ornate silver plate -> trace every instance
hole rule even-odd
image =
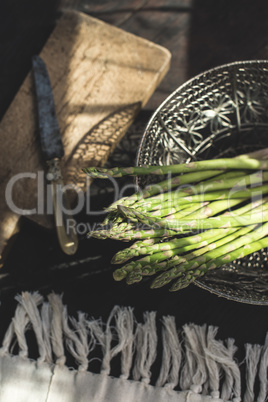
[[[149,122],[143,135],[137,157],[137,165],[165,165],[226,156],[230,157],[240,154],[263,148],[268,146],[268,61],[244,61],[224,65],[207,71],[195,77],[180,87],[168,97],[156,111]],[[199,286],[213,293],[226,298],[246,303],[263,305],[268,304],[268,276],[267,249],[263,250],[206,274],[203,278],[194,283]],[[144,179],[138,178],[138,184],[144,186],[151,178]]]

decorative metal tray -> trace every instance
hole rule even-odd
[[[268,61],[244,61],[224,65],[207,71],[193,78],[171,94],[155,112],[147,126],[141,141],[137,157],[137,165],[162,165],[180,163],[226,156],[230,157],[240,154],[263,148],[268,146]],[[213,293],[226,298],[246,303],[263,305],[268,304],[268,275],[267,250],[264,249],[245,258],[233,262],[207,274],[195,284]],[[143,186],[149,182],[144,179],[138,178],[138,184]]]

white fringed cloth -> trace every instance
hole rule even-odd
[[[210,402],[231,401],[235,402],[266,401],[267,394],[268,336],[264,345],[246,345],[244,361],[247,387],[245,394],[241,396],[241,372],[239,364],[235,359],[236,347],[232,338],[225,341],[216,339],[217,328],[211,326],[187,324],[178,332],[174,317],[170,316],[163,317],[156,322],[156,312],[144,312],[143,322],[136,322],[132,308],[115,306],[105,324],[99,319],[89,319],[83,312],[78,312],[76,317],[68,317],[67,307],[63,305],[61,296],[51,293],[46,300],[37,292],[31,293],[25,292],[16,297],[18,303],[12,320],[6,332],[0,351],[0,402],[155,402]],[[96,349],[101,350],[101,369],[99,375],[89,371],[90,362]],[[38,348],[38,360],[29,359],[30,350],[29,334],[35,336]],[[115,357],[120,360],[121,375],[117,378],[112,376],[111,363]],[[71,356],[77,364],[76,368],[66,367],[66,356]],[[152,372],[157,366],[157,380],[151,385]],[[18,353],[14,355],[14,346]],[[258,396],[254,393],[258,387]],[[158,359],[160,364],[154,364]]]

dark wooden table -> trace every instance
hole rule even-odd
[[[40,50],[53,27],[55,19],[62,8],[72,8],[82,11],[168,48],[172,54],[172,61],[170,71],[137,119],[130,131],[141,135],[150,116],[166,97],[189,78],[209,68],[236,60],[267,59],[268,53],[268,3],[264,0],[178,0],[119,0],[114,1],[82,0],[64,0],[60,3],[44,0],[22,2],[18,0],[5,0],[0,3],[0,116],[1,118],[30,68],[32,55]],[[106,242],[105,249],[102,242],[81,236],[79,252],[75,257],[67,258],[59,251],[55,232],[47,232],[26,220],[2,271],[7,277],[0,277],[1,294],[1,336],[7,326],[14,308],[13,295],[22,290],[38,290],[46,294],[52,290],[64,293],[64,302],[68,304],[70,312],[81,310],[95,317],[102,316],[106,318],[114,304],[135,306],[135,313],[139,318],[145,310],[157,310],[159,317],[163,315],[175,315],[178,327],[190,322],[198,324],[208,323],[219,327],[218,337],[222,339],[232,336],[243,353],[243,344],[248,343],[263,343],[268,329],[267,320],[268,307],[243,304],[220,298],[193,285],[182,291],[172,294],[165,289],[150,290],[147,283],[131,287],[113,281],[110,259],[116,249],[120,247],[116,242]],[[105,205],[109,200],[105,194],[95,202]],[[135,147],[130,151],[130,158],[135,156]]]

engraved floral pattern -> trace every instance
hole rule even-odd
[[[211,132],[214,133],[218,131],[223,127],[231,127],[231,121],[230,116],[234,111],[234,103],[231,98],[227,95],[216,94],[214,98],[211,102],[207,104],[202,112],[203,120],[209,123]]]
[[[261,121],[263,116],[265,112],[265,103],[258,86],[257,89],[248,87],[245,91],[237,91],[238,101],[240,108],[241,120],[248,123],[255,121]]]

